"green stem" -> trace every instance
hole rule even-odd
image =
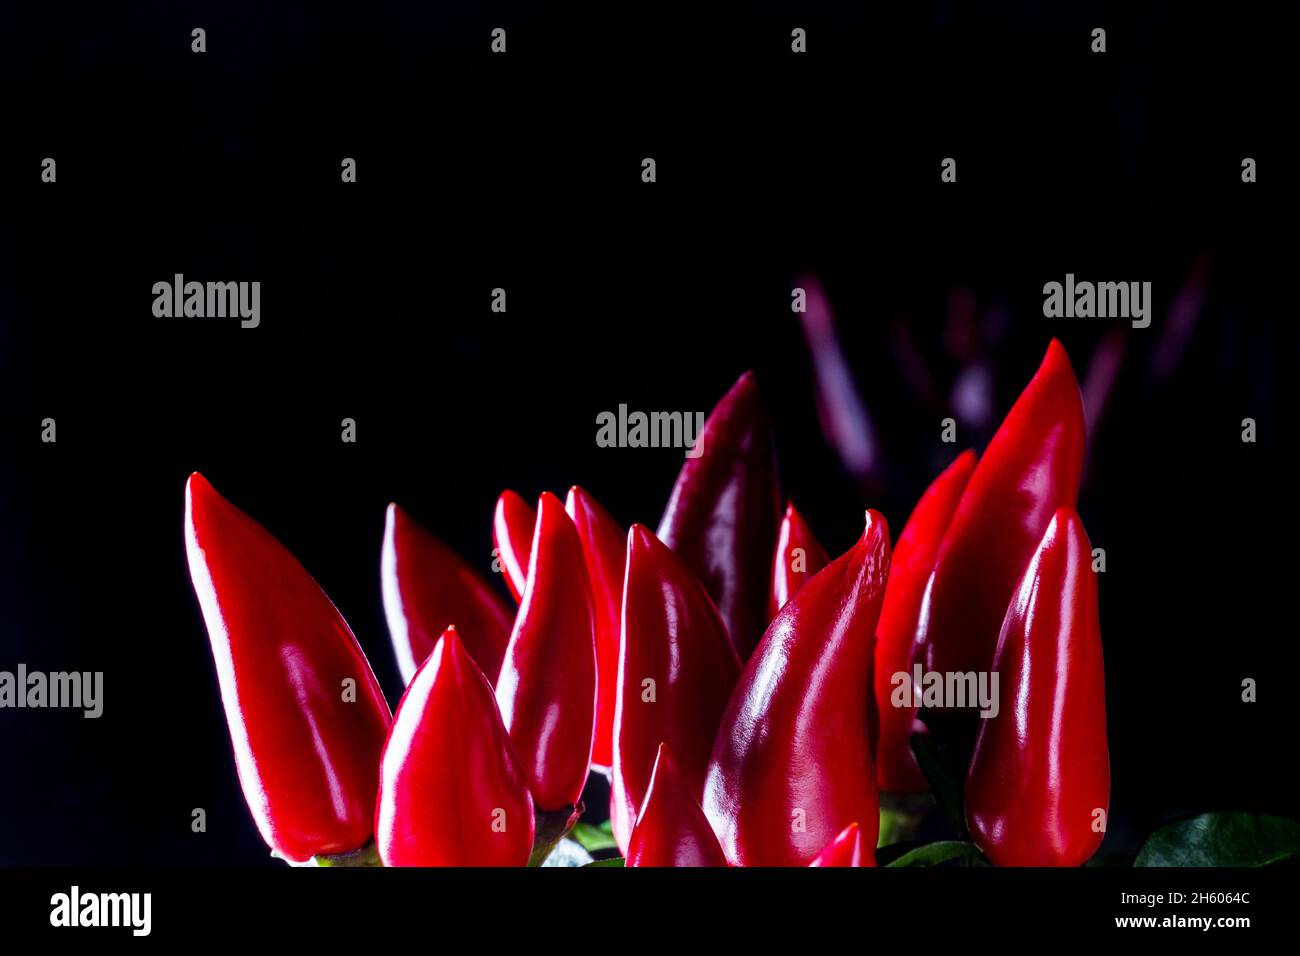
[[[284,861],[295,867],[379,867],[383,865],[378,855],[377,848],[373,840],[359,849],[339,854],[330,855],[320,854],[304,862]],[[272,856],[280,859],[284,859],[280,854],[273,852]]]
[[[531,867],[539,866],[547,858],[557,845],[578,821],[585,808],[581,800],[577,804],[568,806],[555,811],[536,811],[534,846],[527,865]]]

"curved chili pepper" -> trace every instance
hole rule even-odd
[[[658,530],[659,539],[677,553],[713,599],[742,661],[749,656],[765,628],[771,566],[781,502],[768,419],[762,407],[753,373],[747,371],[715,406],[704,425],[695,449],[698,457],[688,458],[679,474]]]
[[[530,565],[530,551],[536,519],[536,511],[520,496],[509,489],[499,495],[494,514],[493,539],[508,588],[516,603],[520,600],[526,584]]]
[[[875,867],[874,851],[864,846],[861,829],[855,821],[849,824],[808,866],[813,867],[833,867],[837,868],[858,867]]]
[[[942,543],[922,607],[914,656],[928,672],[981,672],[989,670],[1003,617],[1016,586],[1056,508],[1075,506],[1085,451],[1085,428],[1080,391],[1063,346],[1054,338],[1040,367],[1005,419],[973,472]]]
[[[889,569],[888,525],[879,512],[867,511],[864,533],[856,545],[810,580],[777,615],[745,669],[724,715],[710,763],[702,805],[732,865],[807,865],[851,822],[860,822],[863,840],[874,848],[878,834],[878,799],[872,753],[872,673],[876,627]]]
[[[909,675],[904,687],[910,689],[912,681],[909,669],[925,587],[931,575],[940,544],[978,460],[974,450],[966,450],[934,480],[916,504],[893,549],[890,573],[877,631],[874,684],[879,727],[876,763],[878,785],[883,792],[911,793],[928,791],[929,785],[918,767],[910,742],[912,732],[925,732],[925,727],[916,718],[916,707],[894,707],[894,695],[899,691],[893,676],[901,672]]]
[[[1103,660],[1098,618],[1097,580],[1092,568],[1092,548],[1076,512],[1062,507],[1053,517],[1009,605],[999,638],[994,667],[1001,679],[1001,706],[996,716],[981,721],[965,785],[966,819],[974,841],[995,866],[1079,866],[1093,855],[1103,839],[1110,784],[1106,726]]]
[[[626,559],[625,534],[604,508],[584,489],[573,485],[568,494],[564,508],[574,522],[581,540],[592,591],[596,641],[597,689],[595,734],[591,761],[594,768],[607,771],[613,767],[613,739],[618,678],[618,666],[623,584]]]
[[[625,865],[629,867],[726,867],[727,863],[721,848],[701,808],[690,792],[691,788],[679,775],[668,744],[659,745],[649,786],[628,846]]]
[[[381,560],[382,597],[390,634],[403,680],[407,684],[448,626],[456,625],[472,657],[490,679],[497,677],[513,623],[513,612],[492,586],[456,553],[417,524],[396,504],[388,505]]]
[[[350,629],[333,604],[294,556],[262,527],[226,500],[196,471],[186,484],[185,532],[189,570],[210,639],[241,786],[262,837],[276,853],[293,862],[358,850],[368,843],[373,831],[376,773],[391,714],[367,660]]]
[[[808,580],[829,563],[829,556],[791,501],[787,507],[779,528],[773,562],[767,620],[771,620],[784,605]]]
[[[412,679],[398,707],[382,757],[375,826],[379,855],[386,866],[523,866],[529,858],[534,836],[534,811],[526,777],[503,724],[490,684],[472,659],[453,626],[447,629]]]
[[[593,741],[596,688],[596,661],[591,592],[580,537],[559,499],[549,492],[540,496],[529,574],[495,692],[502,716],[528,777],[537,811],[551,813],[576,805],[588,775]]]
[[[680,559],[643,526],[635,523],[628,533],[621,639],[620,680],[617,697],[611,806],[611,828],[620,847],[626,851],[638,811],[646,796],[660,742],[669,744],[690,798],[699,799],[717,728],[740,671],[740,663],[712,600]]]

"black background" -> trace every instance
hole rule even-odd
[[[486,572],[495,495],[585,485],[622,521],[656,524],[682,458],[677,451],[596,448],[595,414],[612,408],[706,410],[744,369],[754,367],[773,419],[785,487],[832,552],[854,541],[866,505],[882,509],[896,536],[927,480],[957,452],[937,439],[960,358],[952,347],[954,302],[973,300],[1001,418],[1058,334],[1082,379],[1099,340],[1124,323],[1042,318],[1042,283],[1063,278],[1152,281],[1154,324],[1131,333],[1116,390],[1095,435],[1079,512],[1109,565],[1101,584],[1113,785],[1108,851],[1127,852],[1163,820],[1212,808],[1294,813],[1300,803],[1284,754],[1294,734],[1293,513],[1289,475],[1295,364],[1294,7],[1201,12],[1180,4],[1080,4],[1068,13],[1018,5],[723,4],[696,6],[509,5],[299,4],[135,3],[88,9],[57,3],[15,13],[5,32],[5,273],[0,299],[0,668],[104,670],[106,712],[97,722],[61,711],[0,711],[0,863],[269,864],[238,789],[205,633],[187,579],[181,530],[183,480],[195,468],[287,544],[344,612],[394,702],[400,688],[379,601],[378,557],[385,504],[394,499]],[[826,284],[859,387],[877,425],[884,471],[866,487],[847,477],[817,426],[810,361],[788,303],[791,284],[811,271]],[[178,272],[197,279],[262,281],[262,326],[152,317],[152,284]],[[1208,270],[1208,294],[1182,361],[1165,377],[1152,370],[1170,303],[1196,268]],[[938,385],[927,397],[900,372],[899,329],[907,330]],[[491,56],[488,32],[506,26],[509,54]],[[791,27],[809,30],[809,54],[789,53]],[[1108,29],[1108,53],[1089,53],[1091,27]],[[957,157],[958,183],[940,184],[939,161]],[[1240,703],[1242,677],[1259,680],[1259,703]],[[1259,183],[1240,182],[1241,157],[1258,159]],[[58,184],[39,182],[42,157],[58,159]],[[357,158],[358,183],[339,182],[341,157]],[[489,312],[490,289],[507,288],[509,312]],[[40,420],[57,419],[58,444],[40,443]],[[658,160],[658,183],[640,182],[642,157]],[[1240,442],[1243,417],[1258,420],[1259,443]],[[357,419],[357,444],[339,441],[341,418]],[[208,810],[208,833],[190,833],[192,808]],[[192,27],[206,28],[208,53],[190,53]],[[982,450],[990,431],[970,428],[959,439]]]

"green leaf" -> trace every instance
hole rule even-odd
[[[580,800],[578,804],[569,806],[556,811],[535,811],[534,845],[527,865],[531,867],[540,866],[552,853],[560,842],[577,822],[584,808]]]
[[[612,835],[608,821],[599,825],[578,822],[568,836],[583,846],[587,851],[592,853],[616,847],[617,844]]]
[[[602,860],[598,860],[594,862],[586,864],[584,868],[590,868],[597,867],[601,868],[620,867],[624,867],[625,863],[623,857],[617,857],[612,859]]]
[[[964,841],[940,841],[918,847],[906,853],[886,865],[890,867],[921,867],[934,866],[948,861],[967,859],[974,861],[981,858],[980,852],[974,844]]]
[[[965,833],[961,783],[953,769],[944,762],[930,734],[913,733],[910,739],[912,749],[917,759],[919,767],[929,783],[938,805],[958,834]]]
[[[920,847],[926,845],[916,841],[908,841],[904,842],[894,843],[878,848],[876,852],[876,866],[882,868],[888,866],[895,860]]]
[[[1174,866],[1264,866],[1285,862],[1287,857],[1300,853],[1300,822],[1276,816],[1236,812],[1205,814],[1162,827],[1149,837],[1139,852],[1134,865],[1141,867]]]

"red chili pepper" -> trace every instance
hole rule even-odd
[[[491,681],[498,675],[512,626],[513,612],[496,590],[456,553],[417,524],[396,504],[388,505],[381,561],[381,581],[384,609],[403,681],[407,684],[448,626],[456,625],[469,652]]]
[[[779,528],[772,569],[768,614],[769,621],[808,580],[829,563],[829,556],[791,501],[787,507]]]
[[[927,672],[984,672],[990,667],[1002,619],[1020,577],[1056,508],[1076,505],[1085,446],[1085,427],[1080,392],[1064,348],[1053,338],[1040,368],[1010,411],[973,472],[942,543],[922,607],[914,660],[920,660]]]
[[[771,566],[781,502],[768,419],[762,407],[753,373],[746,372],[712,410],[697,441],[698,457],[688,458],[679,474],[658,530],[658,537],[680,557],[713,599],[742,661],[749,656],[765,628]]]
[[[867,511],[865,531],[856,545],[810,580],[777,615],[745,669],[724,715],[710,763],[703,807],[733,865],[807,865],[850,822],[859,821],[864,841],[874,847],[878,833],[878,798],[872,754],[872,674],[876,628],[889,568],[888,525],[879,512]]]
[[[382,747],[390,722],[390,711],[370,667],[351,630],[327,596],[290,552],[255,521],[223,499],[197,471],[186,482],[185,532],[190,575],[209,634],[241,786],[262,837],[280,856],[295,862],[357,850],[369,843],[373,830],[376,776]]]
[[[691,788],[679,775],[668,744],[664,743],[659,746],[649,786],[628,846],[625,865],[629,867],[726,867],[727,863],[721,848],[699,804],[691,794]]]
[[[540,496],[529,574],[496,689],[497,700],[510,735],[526,771],[537,811],[552,813],[577,804],[587,777],[593,744],[596,685],[596,661],[591,592],[579,534],[558,498],[548,492]]]
[[[626,559],[625,534],[604,508],[584,489],[574,485],[568,493],[565,508],[575,525],[581,540],[592,591],[596,641],[597,685],[596,720],[592,764],[597,770],[610,770],[613,765],[613,739],[618,678],[618,666],[623,584]]]
[[[857,867],[875,867],[874,850],[866,847],[863,842],[861,829],[855,821],[849,824],[808,866],[813,867],[834,867],[838,868]]]
[[[520,599],[528,577],[530,562],[530,551],[536,519],[536,512],[522,497],[509,489],[499,495],[494,515],[493,539],[509,591],[517,603]]]
[[[1079,866],[1093,855],[1103,838],[1110,783],[1106,728],[1103,660],[1098,618],[1097,580],[1092,568],[1092,548],[1077,513],[1064,507],[1055,513],[1009,605],[999,638],[994,664],[1001,681],[998,715],[981,721],[965,786],[966,819],[974,841],[995,866]]]
[[[524,866],[533,845],[535,819],[527,780],[498,711],[491,686],[468,653],[454,628],[448,628],[415,674],[399,704],[382,757],[375,828],[380,856],[386,866]]]
[[[643,526],[635,523],[628,534],[621,640],[620,681],[617,702],[611,806],[611,827],[620,847],[626,851],[638,811],[645,798],[660,742],[667,742],[675,756],[680,775],[692,800],[700,798],[714,738],[741,666],[712,600],[680,559]]]
[[[912,512],[893,550],[890,573],[878,626],[874,684],[880,734],[876,754],[877,781],[882,792],[911,793],[928,791],[929,786],[918,766],[910,744],[911,733],[926,731],[917,718],[915,707],[896,707],[893,699],[898,690],[894,674],[909,673],[904,688],[911,688],[913,682],[909,669],[925,587],[931,575],[940,545],[978,459],[974,451],[968,449],[941,473],[926,490]]]

